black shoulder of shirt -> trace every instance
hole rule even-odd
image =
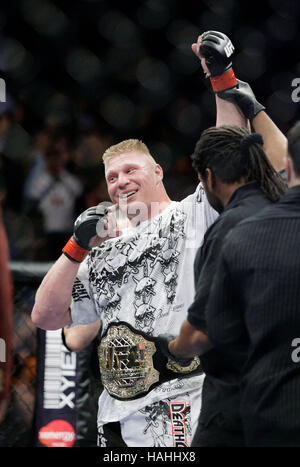
[[[225,235],[232,228],[247,218],[256,214],[258,210],[261,210],[273,204],[263,193],[255,182],[250,182],[237,189],[232,196],[228,204],[224,210],[216,220],[205,233],[204,238],[203,247],[209,241],[220,234]]]
[[[254,223],[266,221],[271,220],[289,219],[296,218],[300,219],[300,185],[288,189],[286,192],[278,202],[270,204],[261,210],[256,214],[243,220],[244,221],[240,222],[238,227],[242,228],[246,225],[249,226]]]

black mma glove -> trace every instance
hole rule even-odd
[[[234,47],[229,38],[223,33],[216,31],[208,31],[203,34],[200,49],[200,54],[205,58],[205,62],[209,71],[211,84],[214,92],[222,91],[222,90],[234,87],[237,84],[235,75],[233,71],[231,57],[234,51]]]
[[[265,110],[265,107],[257,101],[255,96],[249,84],[240,80],[237,80],[237,86],[234,88],[224,90],[216,93],[222,99],[235,103],[241,110],[245,117],[251,121],[261,110]]]
[[[108,211],[107,207],[100,203],[99,205],[89,208],[79,215],[74,224],[74,229],[73,234],[63,249],[63,253],[70,259],[76,262],[82,262],[91,249],[89,245],[91,238],[97,235],[97,225],[99,221],[103,221],[107,217]]]
[[[161,351],[166,358],[176,362],[180,364],[182,366],[189,366],[194,359],[194,357],[190,358],[178,358],[171,354],[168,348],[168,343],[176,338],[176,336],[168,334],[160,334],[155,338],[159,346]]]

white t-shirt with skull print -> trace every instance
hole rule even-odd
[[[73,325],[91,323],[101,319],[103,334],[111,322],[123,321],[128,323],[136,329],[153,336],[165,333],[178,335],[183,321],[186,317],[188,308],[194,298],[195,291],[193,266],[196,252],[203,240],[204,233],[218,215],[210,206],[200,184],[195,192],[180,202],[171,202],[162,213],[133,228],[129,228],[119,237],[105,241],[100,247],[94,248],[80,267],[74,284],[71,311]],[[98,422],[102,424],[120,420],[152,403],[193,389],[202,384],[203,374],[189,378],[172,380],[162,384],[149,392],[146,396],[130,401],[121,401],[111,397],[105,389],[100,396],[99,403]]]

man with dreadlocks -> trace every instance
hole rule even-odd
[[[300,404],[299,339],[300,317],[299,311],[300,293],[300,121],[287,134],[288,146],[286,161],[286,172],[289,188],[279,202],[267,207],[254,216],[243,221],[230,232],[223,245],[209,300],[207,328],[209,337],[214,344],[234,367],[241,366],[240,407],[246,446],[300,446]],[[247,359],[240,360],[241,348],[247,348]]]
[[[210,291],[224,239],[231,229],[244,219],[253,215],[263,208],[278,201],[285,191],[285,185],[277,171],[283,170],[286,139],[264,111],[264,107],[258,103],[249,85],[238,80],[235,86],[225,91],[216,91],[220,97],[235,102],[254,128],[261,132],[250,134],[247,129],[235,126],[212,127],[204,131],[196,145],[192,158],[194,167],[203,186],[210,205],[221,214],[206,232],[202,246],[198,250],[194,266],[196,292],[193,304],[189,307],[187,318],[183,323],[178,337],[167,335],[160,335],[160,344],[162,349],[169,358],[178,359],[189,358],[199,355],[205,375],[202,393],[202,408],[196,433],[191,446],[244,446],[244,440],[239,410],[239,367],[235,368],[230,360],[212,345],[207,335],[207,308]],[[240,363],[245,356],[242,350],[236,358]],[[205,49],[200,47],[200,53],[205,56]],[[272,164],[266,158],[266,152]]]

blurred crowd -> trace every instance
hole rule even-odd
[[[177,0],[130,2],[132,3],[84,0],[75,3],[30,0],[18,2],[11,2],[0,10],[0,33],[2,40],[0,55],[0,71],[9,91],[18,98],[13,102],[6,95],[6,103],[0,102],[0,135],[1,193],[4,198],[5,222],[8,232],[12,259],[40,261],[56,258],[66,237],[70,234],[72,221],[82,210],[107,198],[100,156],[108,146],[128,138],[142,138],[165,171],[166,187],[171,198],[178,201],[193,191],[197,181],[189,160],[189,155],[203,130],[214,123],[214,100],[205,87],[199,62],[191,51],[191,45],[204,30],[218,30],[228,34],[236,48],[234,65],[239,78],[250,83],[274,120],[285,134],[300,112],[291,100],[292,80],[299,75],[300,66],[297,55],[291,53],[291,46],[297,48],[299,37],[297,33],[300,15],[300,4],[295,0],[284,2],[273,0],[261,5],[258,18],[251,5],[230,0],[205,1],[187,5]]]

